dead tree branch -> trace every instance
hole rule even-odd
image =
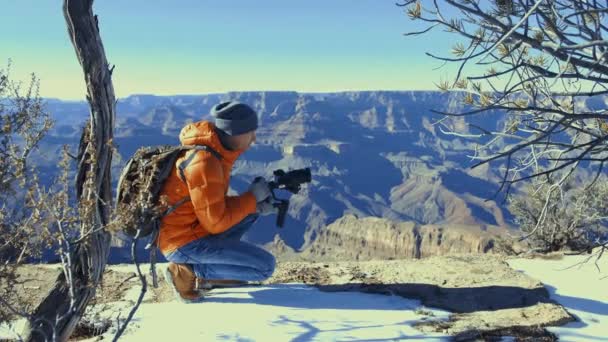
[[[98,227],[107,225],[110,217],[111,203],[111,181],[110,169],[112,150],[109,144],[112,140],[115,118],[115,97],[110,71],[99,32],[97,18],[92,11],[93,0],[64,0],[63,9],[69,35],[84,73],[91,118],[88,128],[83,133],[78,157],[80,161],[76,186],[78,197],[81,222],[81,232],[96,231],[83,241],[75,246],[72,251],[70,270],[74,283],[69,285],[64,273],[60,274],[50,292],[34,311],[31,319],[23,334],[28,341],[41,341],[51,336],[60,341],[66,341],[73,331],[95,293],[105,267],[110,247],[110,233]],[[54,322],[54,326],[42,323],[47,321]],[[69,292],[72,286],[74,294],[72,299]]]

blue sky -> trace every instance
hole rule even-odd
[[[148,0],[96,0],[93,8],[99,16],[102,37],[110,63],[115,64],[114,85],[118,97],[146,93],[162,95],[215,93],[236,90],[292,90],[310,92],[354,90],[395,90],[436,89],[434,83],[453,74],[454,68],[433,70],[441,64],[424,55],[425,51],[445,54],[450,50],[453,38],[439,31],[423,37],[404,37],[403,33],[418,28],[393,1],[377,0],[309,0],[305,1],[251,0],[178,0],[170,1]],[[41,80],[41,95],[69,99],[83,99],[85,91],[82,73],[69,39],[61,8],[62,0],[2,0],[3,19],[0,23],[0,65],[5,65],[10,57],[13,78],[24,79],[33,71]]]

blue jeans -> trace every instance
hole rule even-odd
[[[216,235],[209,235],[191,242],[166,255],[166,259],[174,263],[191,264],[197,277],[213,280],[225,279],[247,281],[259,281],[269,278],[274,271],[276,261],[272,254],[261,248],[249,243],[240,241],[243,235],[255,222],[259,215],[252,214],[224,232]]]

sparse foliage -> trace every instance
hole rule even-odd
[[[22,90],[22,84],[12,81],[9,74],[10,66],[5,70],[0,70],[0,141],[0,304],[0,321],[4,321],[18,313],[26,312],[22,298],[13,294],[14,287],[22,283],[17,273],[17,267],[29,259],[39,257],[42,250],[52,243],[52,234],[48,227],[48,212],[39,206],[48,194],[39,184],[38,173],[35,166],[30,163],[29,156],[37,147],[41,139],[52,126],[52,120],[44,110],[42,102],[38,94],[38,80],[33,76],[26,90]]]
[[[596,246],[604,244],[608,234],[608,180],[604,176],[589,188],[582,186],[576,187],[573,181],[569,181],[561,186],[555,184],[535,182],[526,185],[522,194],[513,198],[510,202],[509,208],[524,233],[530,235],[528,241],[533,249],[540,252],[549,252],[567,249],[574,251],[586,251]]]
[[[503,111],[511,117],[510,124],[496,130],[470,126],[473,132],[452,132],[467,138],[486,136],[489,141],[481,144],[473,157],[477,162],[476,166],[496,160],[506,161],[501,190],[508,192],[513,183],[564,170],[572,170],[587,162],[599,175],[608,161],[608,114],[605,105],[595,107],[589,104],[603,103],[603,96],[608,95],[608,42],[604,36],[608,30],[605,19],[608,9],[606,2],[579,0],[558,1],[524,0],[445,0],[435,1],[407,0],[397,5],[406,6],[408,16],[413,20],[428,24],[427,29],[405,35],[422,35],[441,26],[462,40],[451,47],[451,57],[428,55],[445,63],[456,63],[459,70],[452,81],[442,81],[437,85],[442,91],[455,90],[464,92],[463,100],[467,107],[466,112],[456,113],[436,112],[445,115],[437,124],[442,124],[454,117],[472,115],[488,111]]]
[[[58,327],[68,314],[76,309],[79,288],[82,281],[74,270],[78,263],[76,251],[82,243],[101,230],[116,231],[132,223],[126,220],[133,216],[120,211],[112,213],[112,222],[96,228],[92,225],[82,225],[83,220],[93,220],[95,216],[96,201],[89,199],[76,200],[73,184],[74,158],[65,146],[61,155],[57,155],[59,171],[58,177],[47,187],[41,182],[35,159],[30,157],[53,124],[37,91],[38,81],[34,76],[28,88],[24,92],[20,84],[11,81],[7,72],[0,70],[0,123],[4,129],[0,133],[0,150],[2,171],[0,175],[0,286],[0,322],[9,322],[21,318],[27,319],[31,328],[29,335],[32,340],[60,340],[61,331]],[[64,288],[67,292],[66,302],[56,305],[67,308],[52,322],[33,316],[35,302],[30,291],[47,291],[41,288],[27,290],[32,279],[23,275],[27,273],[26,264],[43,258],[42,251],[53,253],[61,266],[60,278],[65,280]],[[74,329],[74,336],[104,332],[109,326],[108,317],[85,316]],[[82,165],[96,165],[95,149],[89,128],[84,127],[80,154],[84,157]],[[81,193],[95,193],[95,183],[92,173],[88,173],[82,181]],[[130,319],[123,320],[119,323],[121,332],[125,329]],[[145,278],[137,268],[145,290]],[[131,311],[129,318],[133,315],[141,300]],[[20,336],[26,340],[27,333]],[[39,325],[50,329],[39,329]],[[88,287],[98,287],[98,283]]]
[[[19,318],[29,319],[31,326],[36,326],[37,320],[32,314],[36,302],[31,299],[40,297],[29,292],[47,290],[34,288],[24,291],[33,279],[24,276],[25,264],[48,257],[51,252],[60,261],[62,277],[66,279],[66,285],[70,294],[67,306],[73,311],[77,280],[74,279],[73,267],[75,263],[74,250],[92,232],[80,231],[80,217],[90,211],[91,205],[84,202],[77,206],[75,204],[71,173],[75,166],[66,145],[61,155],[57,155],[59,171],[58,177],[45,186],[39,177],[39,172],[32,154],[53,125],[50,114],[45,111],[44,103],[38,93],[38,80],[33,76],[28,87],[23,91],[21,84],[11,80],[7,71],[0,70],[0,122],[4,128],[0,134],[0,138],[2,142],[0,150],[2,170],[0,174],[2,187],[0,191],[0,322],[9,322]],[[58,336],[47,336],[44,331],[33,329],[32,336],[46,340],[56,340]],[[52,327],[63,318],[59,316],[55,322],[50,323],[45,321],[44,325]],[[47,251],[47,255],[43,257],[43,251]],[[78,328],[82,330],[86,324]],[[55,335],[55,329],[51,329]]]
[[[467,139],[482,139],[471,158],[476,161],[474,167],[494,161],[504,162],[501,185],[497,193],[504,191],[508,200],[512,184],[522,181],[535,180],[526,191],[533,196],[529,199],[547,204],[526,208],[519,199],[511,205],[519,214],[521,227],[534,233],[534,241],[547,250],[552,250],[560,246],[572,247],[573,241],[580,241],[579,234],[589,228],[590,214],[579,196],[561,195],[577,193],[590,202],[592,195],[574,190],[566,191],[568,181],[578,168],[584,167],[593,171],[595,175],[588,186],[592,186],[605,171],[605,165],[608,161],[608,111],[604,99],[608,94],[608,26],[606,22],[608,2],[577,0],[439,0],[435,1],[405,0],[398,6],[405,6],[410,19],[427,24],[428,28],[405,35],[423,35],[436,28],[442,28],[461,40],[451,47],[451,56],[444,57],[426,53],[445,64],[455,64],[458,68],[453,81],[441,81],[438,85],[442,91],[457,91],[463,93],[464,112],[434,112],[443,116],[435,124],[450,128],[450,121],[460,117],[477,115],[483,113],[507,113],[507,120],[498,127],[484,128],[470,123],[467,130],[458,132],[453,130],[447,133]]]

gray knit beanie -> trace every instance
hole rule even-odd
[[[223,102],[215,106],[211,110],[211,114],[215,119],[215,126],[222,131],[231,136],[238,135],[258,129],[258,118],[256,113],[249,105],[234,101],[229,101],[227,102]]]

